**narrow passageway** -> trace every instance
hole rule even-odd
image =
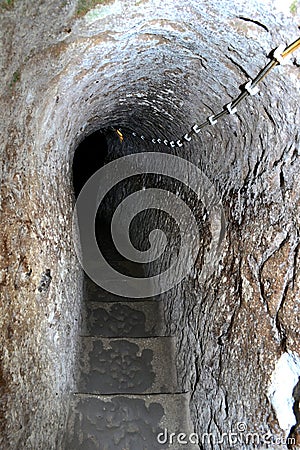
[[[205,0],[38,0],[34,1],[0,0],[1,69],[0,108],[2,112],[0,164],[1,181],[0,278],[1,327],[0,338],[0,448],[7,450],[61,450],[105,447],[116,450],[164,447],[155,442],[155,432],[168,428],[169,434],[189,428],[188,407],[200,445],[204,450],[226,450],[232,444],[221,436],[244,429],[239,436],[239,450],[265,446],[264,437],[270,435],[269,449],[287,450],[286,436],[299,436],[298,387],[300,372],[299,308],[300,286],[300,154],[299,143],[300,103],[299,50],[284,58],[278,46],[285,46],[299,39],[299,7],[293,2],[262,0],[209,2]],[[96,221],[98,240],[106,265],[91,257],[90,268],[97,267],[106,279],[105,291],[87,279],[83,296],[83,272],[77,251],[78,233],[74,232],[74,197],[96,169],[123,160],[124,166],[107,174],[111,195],[106,198]],[[164,237],[167,244],[162,256],[141,266],[140,261],[120,257],[111,238],[111,215],[121,205],[127,214],[124,221],[137,211],[130,228],[131,255],[160,249]],[[157,298],[145,287],[143,274],[161,279],[164,292]],[[156,188],[161,208],[152,222],[153,202],[142,210],[151,189]],[[197,246],[190,226],[193,222],[199,235]],[[107,265],[122,275],[116,281],[114,270],[106,277]],[[249,441],[248,436],[259,436],[259,445]],[[125,227],[116,235],[123,242]],[[192,266],[185,263],[197,253]],[[69,411],[68,434],[64,433]],[[258,82],[262,72],[269,74]],[[166,272],[172,263],[176,270]],[[127,279],[135,273],[134,283]],[[287,64],[276,64],[283,58]]]
[[[178,386],[175,359],[175,338],[167,333],[163,315],[163,295],[153,298],[137,300],[108,293],[85,275],[84,286],[84,318],[81,334],[78,369],[77,390],[72,395],[68,420],[65,450],[89,449],[98,450],[150,450],[170,447],[169,434],[173,432],[191,434],[193,429],[189,413],[189,393],[184,391]],[[73,166],[74,189],[77,197],[86,180],[104,164],[108,149],[104,135],[98,132],[88,137],[78,148],[75,154]],[[96,224],[97,239],[100,248],[110,265],[120,272],[133,277],[146,277],[143,265],[130,262],[117,252],[109,234],[110,211],[106,207],[115,200],[111,198],[99,209]],[[183,447],[171,438],[171,448],[175,449]],[[112,196],[119,196],[113,191]]]

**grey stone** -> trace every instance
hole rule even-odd
[[[97,284],[87,277],[84,277],[84,298],[86,301],[97,302],[95,301],[104,302],[112,302],[114,301],[119,302],[123,298],[114,294],[103,289]],[[140,301],[134,298],[126,298],[133,302]],[[118,283],[121,284],[122,282],[118,278]],[[157,298],[159,300],[161,299],[158,295]],[[114,283],[114,280],[111,280],[111,283]],[[126,285],[126,280],[124,282]]]
[[[189,421],[189,398],[188,394],[164,395],[145,395],[109,396],[83,395],[73,395],[68,423],[65,450],[157,450],[166,448],[195,450],[199,448],[190,443],[186,445],[179,445],[175,438],[170,446],[170,434],[185,433],[189,438],[193,430]],[[163,433],[159,438],[161,443],[157,442],[159,433]],[[168,436],[167,444],[163,444],[166,440],[164,436]]]
[[[168,337],[150,338],[107,339],[105,338],[92,338],[84,337],[82,341],[80,361],[80,373],[77,388],[78,392],[110,394],[123,393],[170,393],[178,391],[176,371],[174,356],[174,340]]]
[[[85,317],[82,334],[88,336],[117,337],[148,337],[163,336],[165,332],[165,326],[163,317],[161,301],[150,301],[120,302],[87,302],[85,308]]]

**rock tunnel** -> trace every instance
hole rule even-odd
[[[211,263],[209,277],[200,278],[213,231],[214,222],[205,220],[205,207],[181,184],[169,178],[170,159],[166,159],[167,176],[135,178],[134,190],[150,187],[152,182],[182,198],[189,208],[201,229],[199,256],[193,268],[182,281],[164,292],[162,314],[166,335],[173,335],[177,377],[181,392],[190,392],[188,407],[195,434],[213,436],[198,448],[220,450],[229,447],[218,439],[223,433],[246,432],[258,435],[261,448],[265,445],[264,436],[272,436],[272,448],[288,448],[287,438],[293,436],[298,447],[300,354],[299,339],[299,52],[292,56],[286,65],[276,67],[261,84],[259,93],[240,104],[237,113],[206,127],[182,147],[162,146],[157,140],[175,141],[236,97],[242,84],[255,77],[268,61],[270,51],[282,43],[287,44],[299,36],[299,4],[294,2],[287,6],[265,0],[207,2],[192,0],[183,3],[177,0],[39,1],[1,0],[1,49],[1,247],[0,270],[1,296],[1,409],[0,446],[7,449],[62,449],[71,393],[75,391],[78,348],[84,316],[83,271],[74,251],[73,212],[75,203],[74,170],[80,175],[82,160],[76,165],[76,152],[83,142],[96,138],[101,155],[91,163],[94,168],[126,156],[146,153],[181,157],[200,170],[218,194],[224,215],[224,233],[218,255]],[[164,224],[165,234],[178,247],[178,227],[172,217],[153,215]],[[132,234],[136,246],[146,249],[140,229],[149,219],[141,213],[133,225]],[[106,204],[106,210],[112,210],[126,191],[126,183]],[[239,448],[247,450],[254,447],[242,437]],[[155,264],[149,270],[157,271]]]

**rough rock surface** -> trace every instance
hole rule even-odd
[[[2,40],[0,58],[1,82],[1,235],[0,271],[1,295],[1,449],[56,449],[61,443],[70,392],[73,388],[79,324],[81,320],[81,272],[73,250],[71,224],[74,201],[71,171],[73,154],[80,141],[92,131],[114,125],[151,137],[178,138],[196,121],[201,121],[237,95],[239,86],[253,76],[266,64],[268,52],[279,44],[293,41],[299,33],[299,16],[288,12],[283,13],[266,1],[210,2],[206,1],[150,0],[104,2],[92,11],[78,13],[76,1],[4,1],[0,3]],[[227,117],[215,126],[207,128],[187,148],[171,150],[200,167],[220,191],[227,222],[226,236],[218,268],[205,286],[196,282],[201,260],[193,275],[169,293],[165,308],[166,323],[177,340],[178,379],[192,393],[191,409],[198,433],[212,433],[216,436],[236,429],[238,422],[246,422],[248,431],[262,434],[268,431],[274,436],[287,436],[291,430],[281,430],[267,394],[275,364],[284,351],[299,354],[299,102],[299,54],[286,66],[275,69],[262,84],[260,93],[240,106],[237,115]],[[127,152],[153,150],[153,145],[131,139],[115,150],[114,157]],[[204,447],[218,450],[226,447],[217,444]],[[251,445],[243,442],[239,449],[251,449]]]

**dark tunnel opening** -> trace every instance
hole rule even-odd
[[[148,212],[141,208],[134,216],[128,229],[120,217],[114,233],[111,224],[116,210],[128,196],[144,192],[153,185],[161,186],[161,179],[150,173],[148,178],[138,173],[127,176],[125,165],[120,169],[117,162],[139,150],[129,142],[123,143],[116,134],[102,129],[90,135],[82,141],[75,151],[72,168],[74,193],[77,199],[76,207],[81,204],[77,211],[78,228],[82,254],[81,264],[84,271],[81,309],[82,321],[75,384],[77,407],[70,406],[64,439],[64,450],[79,449],[77,431],[81,433],[85,442],[95,442],[111,449],[112,432],[102,425],[108,420],[114,425],[118,422],[123,434],[122,440],[116,449],[127,448],[138,450],[142,448],[157,448],[157,434],[163,432],[160,421],[179,417],[183,425],[190,433],[194,429],[187,406],[188,397],[177,376],[174,336],[169,332],[164,311],[163,295],[145,295],[139,280],[148,279],[145,264],[132,260],[119,250],[114,237],[124,242],[126,231],[136,250],[147,251],[150,246],[149,233],[161,223],[167,223],[168,215],[153,206]],[[95,243],[85,238],[93,228],[102,259],[95,251]],[[92,180],[92,190],[83,189],[88,180],[101,168],[99,175]],[[121,179],[112,187],[108,183],[119,170]],[[135,210],[134,202],[123,207],[130,216]],[[170,227],[165,226],[165,233],[172,239],[173,220]],[[86,227],[85,217],[91,212],[96,213]],[[77,412],[84,418],[85,424],[79,424]],[[117,403],[117,414],[111,413],[111,408]],[[133,435],[129,431],[133,425],[137,431]],[[114,270],[107,272],[107,264]],[[93,248],[84,245],[92,242]],[[91,207],[84,208],[89,202]],[[99,272],[93,272],[95,266]],[[91,271],[86,271],[87,265]],[[103,273],[108,273],[104,279]]]
[[[73,189],[76,201],[80,193],[90,178],[98,171],[116,157],[117,146],[116,145],[115,133],[111,130],[103,129],[99,129],[84,138],[75,150],[72,167],[72,173]],[[114,207],[120,195],[120,186],[116,189],[112,189],[99,204],[97,210],[95,217],[94,229],[96,236],[98,247],[105,259],[108,260],[114,257],[120,260],[124,259],[116,250],[113,243],[110,230],[110,225]],[[86,253],[84,242],[85,226],[79,226],[79,234],[83,255]],[[102,175],[99,174],[98,182],[101,183]],[[89,278],[85,270],[85,279]],[[88,202],[94,202],[89,197]]]
[[[76,199],[77,198],[81,190],[90,177],[103,166],[108,152],[108,146],[106,137],[102,130],[98,130],[88,136],[80,143],[75,152],[73,160],[72,172],[73,178],[73,186]]]
[[[189,434],[180,412],[190,409],[197,436],[205,438],[205,450],[224,450],[229,443],[218,444],[221,433],[235,431],[240,423],[247,428],[239,450],[250,450],[249,433],[260,433],[262,447],[264,435],[272,435],[271,447],[275,450],[275,439],[289,435],[297,438],[300,427],[299,392],[289,393],[289,410],[268,393],[281,355],[298,368],[300,317],[297,313],[300,285],[299,255],[300,233],[300,150],[299,145],[300,101],[299,50],[283,65],[272,60],[277,47],[294,42],[299,37],[299,5],[294,2],[258,0],[246,2],[168,1],[151,0],[126,2],[71,0],[67,2],[1,0],[0,4],[3,45],[0,60],[2,75],[0,102],[3,115],[1,122],[1,256],[0,260],[1,312],[4,325],[1,335],[1,364],[0,449],[37,448],[60,450],[70,404],[68,430],[74,434],[69,443],[69,450],[106,447],[114,450],[158,448],[158,441],[149,437],[151,430],[157,430],[158,400],[165,400],[163,423],[171,433],[178,431]],[[80,242],[78,228],[74,229],[75,198],[93,173],[130,154],[148,153],[138,175],[114,185],[102,208],[106,220],[98,243],[107,263],[119,276],[106,277],[111,293],[90,283],[87,296],[82,263],[73,248]],[[183,215],[170,216],[153,208],[137,213],[128,228],[117,229],[132,245],[131,252],[118,253],[111,236],[111,217],[124,198],[156,188],[168,192],[167,207],[175,205],[175,195],[191,213],[199,230],[199,245],[181,245],[189,231],[180,233]],[[75,389],[79,349],[89,338],[90,348],[107,356],[106,374],[100,389]],[[186,277],[159,298],[130,295],[142,279],[166,273],[172,263],[175,270],[156,284],[166,289],[185,262],[199,246],[199,257]],[[178,175],[177,166],[167,161],[169,155],[176,156],[196,167],[199,178],[185,171],[188,184],[175,183],[169,175]],[[159,258],[143,264],[129,258],[135,250],[146,253],[155,244],[160,248],[163,234],[167,245]],[[128,387],[128,403],[107,393],[125,394],[116,381],[130,373],[139,407]],[[260,91],[253,97],[246,89],[267,64],[277,64],[259,86]],[[144,369],[152,365],[159,385],[152,385],[137,394],[137,386],[145,385]],[[125,345],[127,368],[120,367],[121,346],[114,339],[144,339]],[[206,179],[213,187],[197,200],[189,186],[202,184]],[[158,174],[149,173],[148,157],[156,161],[163,153],[165,162],[160,164]],[[167,377],[177,371],[179,385],[167,396]],[[139,200],[124,208],[127,216],[143,205]],[[159,349],[173,349],[176,368]],[[224,211],[226,234],[222,232],[217,206]],[[232,115],[237,95],[249,93]],[[147,412],[145,434],[139,433],[142,414]],[[158,338],[171,336],[174,344],[162,345]],[[87,381],[87,360],[83,358],[83,382]],[[280,394],[285,385],[278,383],[274,394]],[[186,258],[178,257],[181,248],[186,248]],[[91,267],[103,268],[95,257]],[[81,330],[86,308],[87,328]],[[102,374],[104,367],[95,366],[94,373]],[[227,114],[215,123],[219,110]],[[209,211],[201,201],[207,198]]]

